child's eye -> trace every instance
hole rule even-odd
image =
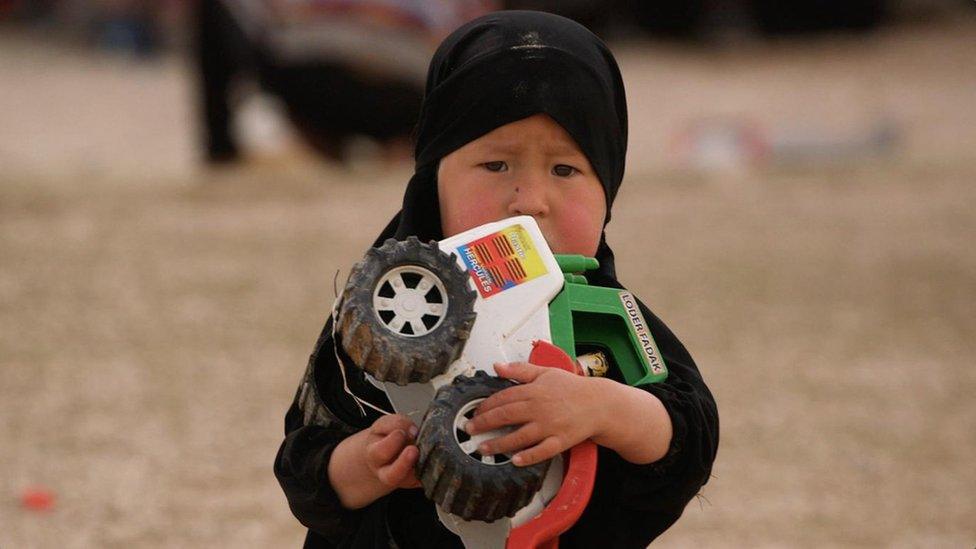
[[[488,171],[495,172],[504,172],[508,170],[507,164],[503,161],[490,161],[482,164]]]
[[[580,172],[577,169],[568,165],[560,164],[552,167],[552,174],[561,177],[569,177]]]

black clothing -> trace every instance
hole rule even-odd
[[[584,28],[562,17],[534,12],[500,12],[472,21],[446,39],[432,60],[418,133],[415,173],[407,187],[401,212],[386,227],[376,242],[415,235],[423,240],[442,239],[436,180],[438,159],[468,142],[500,126],[540,112],[548,114],[567,130],[585,153],[604,186],[608,212],[622,180],[627,129],[623,85],[614,60],[602,42]],[[329,320],[312,354],[304,381],[285,420],[286,437],[276,458],[275,471],[296,517],[310,529],[305,547],[351,547],[460,548],[460,540],[439,523],[432,503],[425,499],[421,490],[398,490],[359,511],[343,510],[328,480],[327,469],[332,450],[345,437],[368,426],[379,415],[367,409],[363,416],[344,388]],[[677,520],[688,502],[708,480],[718,445],[718,418],[715,403],[687,350],[660,319],[639,304],[670,373],[665,382],[641,387],[661,399],[674,425],[671,445],[664,459],[649,465],[630,464],[613,451],[600,446],[596,482],[591,500],[578,522],[560,538],[560,547],[643,547]],[[603,238],[597,253],[601,269],[586,274],[591,284],[622,288],[615,276],[613,253]],[[346,372],[352,392],[389,410],[385,396],[366,382],[361,371],[351,365]]]
[[[351,398],[344,392],[331,338],[331,322],[327,322],[309,362],[308,375],[285,418],[286,437],[275,461],[275,472],[296,517],[309,529],[305,548],[388,548],[392,531],[399,548],[461,548],[460,540],[440,524],[432,503],[425,499],[421,489],[396,491],[359,511],[343,510],[328,480],[327,469],[332,450],[346,436],[371,424],[379,415],[367,408],[365,417],[361,416]],[[676,521],[688,502],[708,479],[718,440],[718,421],[715,405],[687,351],[665,325],[645,307],[641,307],[670,372],[666,382],[643,387],[662,400],[673,423],[673,441],[666,457],[651,465],[636,465],[625,461],[614,451],[599,446],[598,470],[592,498],[580,520],[559,539],[561,548],[630,548],[643,547]],[[363,378],[362,373],[344,357],[351,390],[361,397],[389,408],[384,397]],[[303,397],[303,393],[321,396],[321,403]],[[592,283],[606,285],[611,281],[595,279]]]

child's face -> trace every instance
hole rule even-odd
[[[554,253],[573,253],[594,256],[600,241],[606,209],[603,189],[588,160],[568,133],[547,115],[539,114],[500,127],[441,158],[438,174],[438,187],[443,233],[448,237],[489,222],[516,215],[532,215],[536,220]]]

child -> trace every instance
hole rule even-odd
[[[416,150],[416,172],[407,187],[401,211],[376,241],[417,235],[421,240],[441,239],[487,222],[522,214],[535,217],[554,252],[597,256],[601,269],[586,274],[592,284],[617,288],[612,252],[602,234],[623,175],[627,127],[625,98],[617,64],[604,44],[582,26],[551,14],[512,11],[487,15],[460,28],[445,40],[431,61]],[[510,434],[487,442],[486,453],[511,452],[516,465],[528,465],[551,457],[587,438],[600,445],[596,483],[590,503],[577,523],[560,538],[561,547],[643,547],[671,525],[709,477],[719,438],[716,405],[685,348],[661,321],[641,305],[670,373],[665,382],[635,389],[608,379],[579,377],[525,363],[496,365],[497,374],[522,384],[500,392],[483,402],[469,429],[481,433],[509,424],[518,428]],[[309,530],[305,547],[461,547],[460,540],[439,523],[432,503],[425,499],[412,470],[418,455],[413,424],[402,415],[361,412],[343,388],[329,321],[310,359],[304,382],[286,418],[286,435],[274,467],[294,514]],[[351,391],[389,410],[383,394],[366,382],[358,368],[347,368]]]

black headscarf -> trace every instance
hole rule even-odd
[[[415,173],[408,184],[401,209],[376,241],[377,246],[388,238],[403,239],[411,235],[427,241],[443,239],[437,188],[437,172],[440,159],[471,141],[499,127],[539,113],[547,114],[567,131],[587,157],[602,184],[607,204],[605,223],[609,222],[611,207],[623,178],[627,140],[627,115],[624,89],[618,66],[606,45],[586,28],[566,18],[542,12],[522,11],[501,11],[476,19],[456,30],[439,47],[430,63],[415,152]],[[600,278],[615,279],[613,253],[602,236],[596,258],[600,260]]]

